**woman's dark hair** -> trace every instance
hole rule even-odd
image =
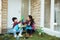
[[[14,20],[18,19],[15,17],[13,17],[12,20],[14,23]]]
[[[31,25],[35,23],[33,17],[30,15],[27,16],[30,18],[31,24],[29,25]]]

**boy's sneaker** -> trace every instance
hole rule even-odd
[[[23,35],[19,34],[20,37],[23,37]]]
[[[15,39],[17,36],[18,35],[14,35]]]

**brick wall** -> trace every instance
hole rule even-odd
[[[40,24],[40,0],[31,0],[31,13],[34,19],[36,24],[36,28],[39,28]]]
[[[5,32],[6,31],[7,23],[7,18],[8,6],[8,0],[2,0],[2,33],[4,31]]]

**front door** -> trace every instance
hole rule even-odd
[[[21,16],[21,0],[8,0],[8,21],[7,25],[8,23],[7,28],[9,28],[7,29],[12,28],[13,23],[12,20],[13,17],[17,17],[18,19],[19,20]]]

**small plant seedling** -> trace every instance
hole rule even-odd
[[[44,34],[43,29],[42,31],[42,27],[41,26],[38,30],[37,28],[38,35],[40,35]]]

